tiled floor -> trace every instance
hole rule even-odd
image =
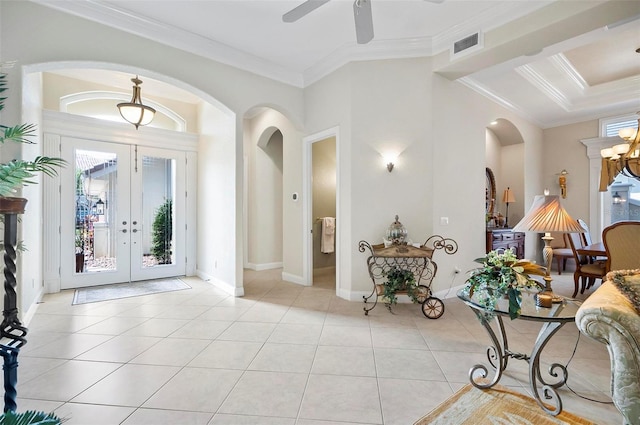
[[[69,418],[67,424],[281,424],[316,425],[339,424],[411,424],[468,382],[467,372],[473,364],[486,362],[487,335],[469,308],[455,298],[445,300],[446,313],[438,320],[425,319],[416,305],[397,305],[394,316],[380,304],[366,318],[361,304],[336,298],[332,280],[319,276],[314,287],[305,287],[280,281],[280,270],[257,272],[245,271],[245,298],[232,298],[197,278],[184,279],[193,289],[99,303],[71,306],[73,290],[46,296],[29,326],[28,343],[20,353],[18,410],[55,410],[58,415]],[[570,388],[579,393],[598,400],[609,400],[609,359],[605,346],[581,336],[575,355],[568,366]],[[612,405],[584,400],[563,387],[561,391],[564,407],[601,425],[621,424],[621,416]],[[579,334],[573,322],[562,329],[547,347],[543,360],[568,363]],[[513,349],[529,350],[540,325],[518,320],[507,323]],[[512,360],[501,383],[527,392],[526,362]],[[554,281],[554,290],[565,295],[572,295],[571,272]]]

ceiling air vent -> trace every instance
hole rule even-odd
[[[456,58],[463,55],[479,50],[483,47],[483,37],[481,32],[476,32],[468,36],[455,42],[454,43],[450,53],[451,58]]]

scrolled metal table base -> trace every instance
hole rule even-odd
[[[494,371],[494,377],[487,383],[488,369],[484,364],[476,364],[468,371],[471,384],[477,388],[482,389],[490,388],[499,382],[510,358],[527,361],[529,368],[529,382],[531,391],[538,405],[546,412],[554,416],[558,415],[562,410],[562,401],[556,389],[560,387],[566,383],[568,376],[565,366],[555,363],[550,365],[548,374],[555,382],[545,380],[542,375],[540,366],[540,359],[542,351],[553,335],[563,326],[565,322],[545,322],[541,328],[530,356],[525,354],[516,353],[509,350],[507,337],[501,315],[495,315],[499,336],[491,326],[492,318],[488,317],[487,313],[472,308],[489,335],[492,343],[487,349],[487,358]]]

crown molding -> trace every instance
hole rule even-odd
[[[527,113],[526,113],[524,109],[498,95],[491,90],[474,79],[470,77],[463,77],[457,80],[459,82],[485,97],[486,97],[507,109],[510,110],[522,118],[540,127],[544,128],[544,124],[534,117]]]
[[[589,86],[579,73],[562,54],[557,54],[548,59],[535,64],[519,66],[515,71],[567,112],[578,112],[584,110],[595,110],[600,111],[604,104],[628,108],[640,102],[640,76],[634,76],[593,86]],[[563,78],[558,78],[559,74]]]
[[[271,62],[199,35],[168,25],[153,20],[140,17],[113,6],[97,0],[71,1],[37,0],[30,0],[35,3],[111,27],[185,51],[231,66],[293,86],[302,87],[302,74],[291,71]]]

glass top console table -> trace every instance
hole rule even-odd
[[[508,315],[508,299],[499,300],[493,314],[472,298],[468,297],[462,290],[456,295],[471,308],[489,335],[492,344],[487,349],[487,357],[491,366],[495,371],[492,379],[487,382],[488,368],[483,364],[474,365],[469,372],[470,383],[480,389],[490,388],[499,382],[510,358],[528,361],[529,382],[531,391],[540,407],[549,414],[556,416],[562,411],[562,401],[556,389],[564,385],[569,377],[565,366],[558,363],[553,363],[549,366],[548,377],[543,377],[540,366],[540,359],[542,351],[553,335],[568,322],[573,322],[581,302],[576,300],[565,299],[560,303],[555,303],[549,308],[536,306],[534,294],[522,293],[521,315],[515,320],[540,321],[542,325],[530,355],[513,352],[509,349],[507,336],[502,317]],[[492,326],[492,321],[496,323],[497,333]]]

